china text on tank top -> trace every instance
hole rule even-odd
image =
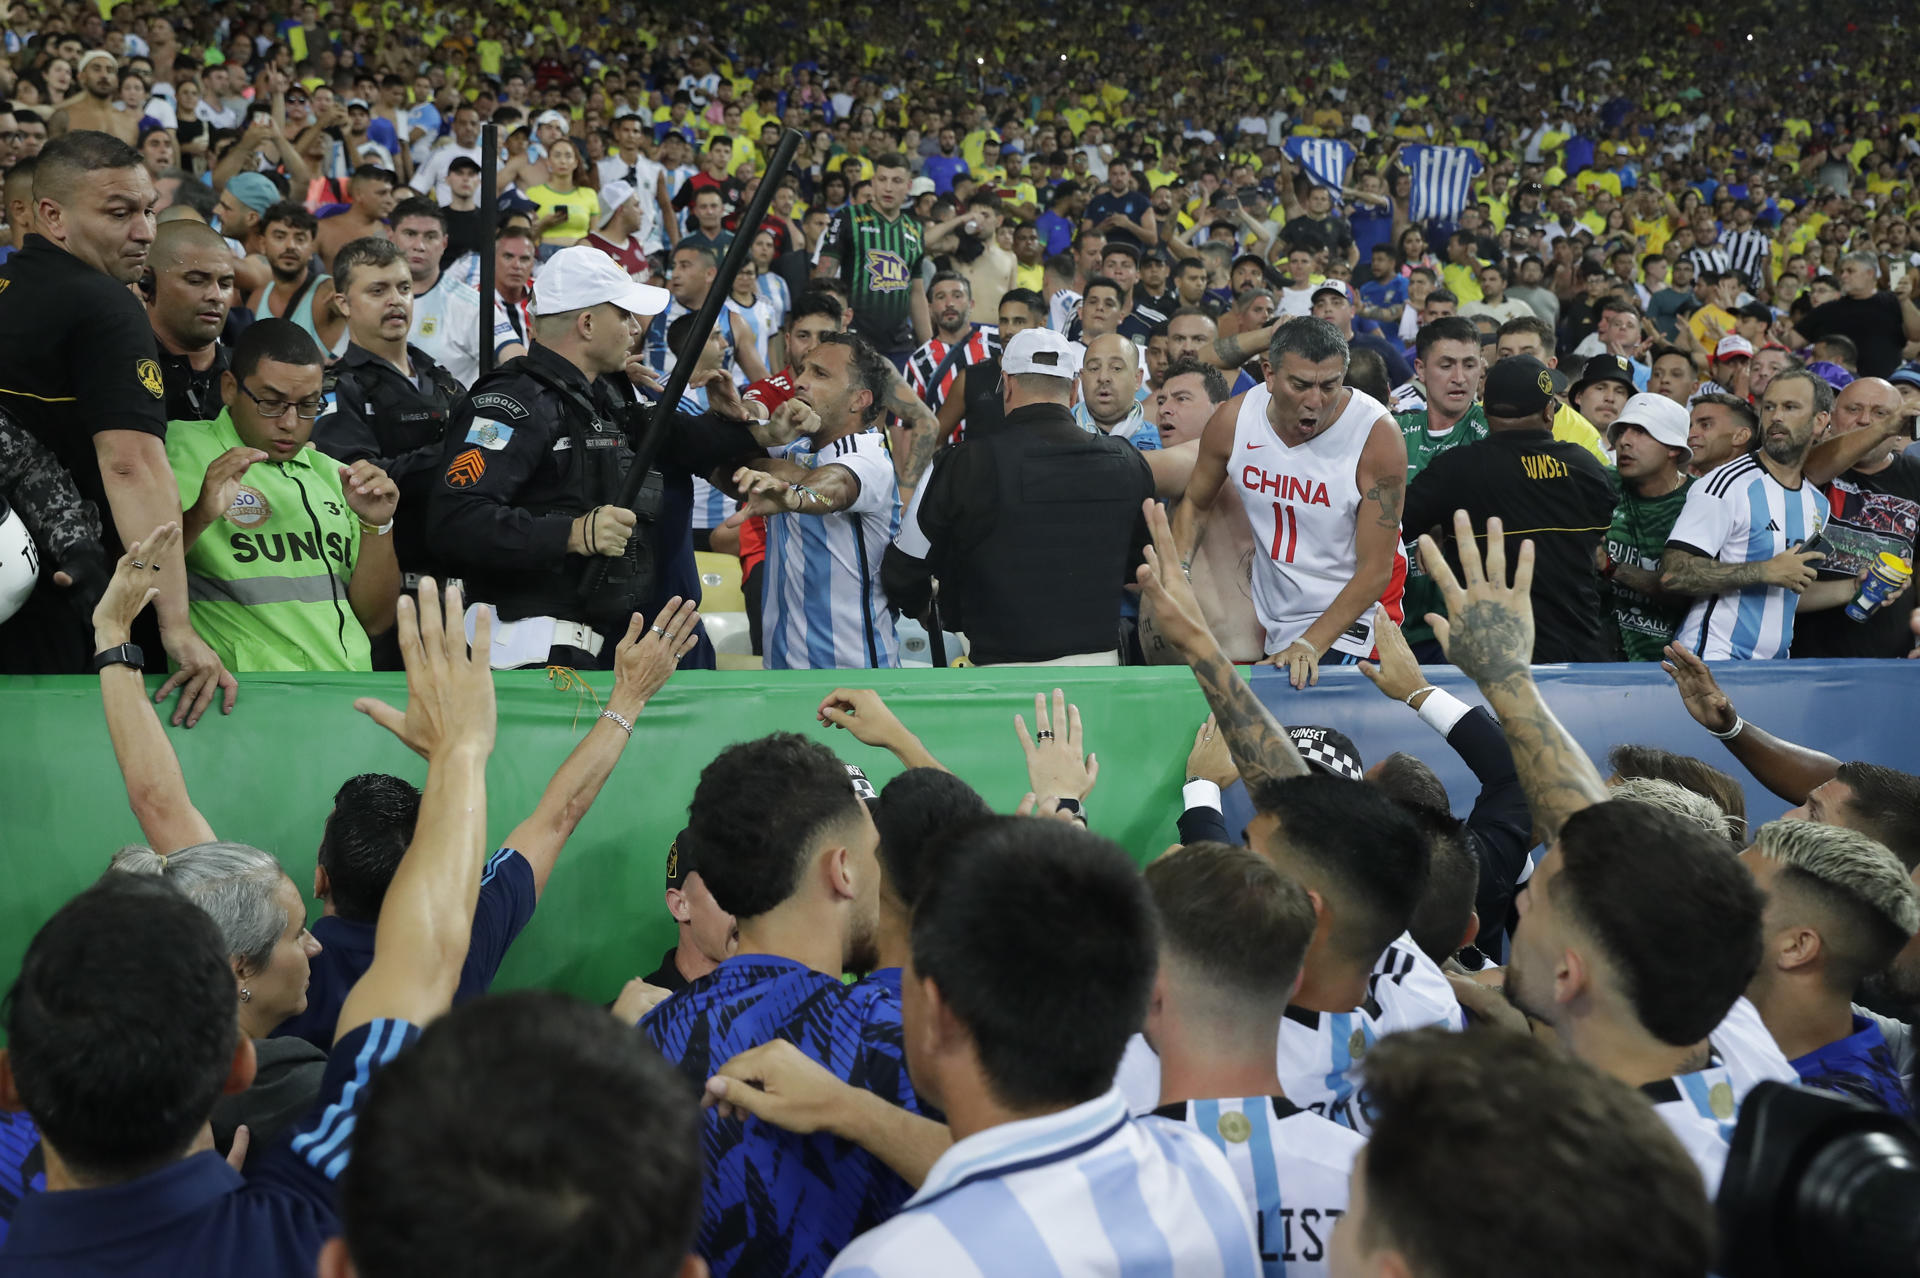
[[[1255,609],[1265,630],[1266,651],[1273,654],[1303,635],[1353,577],[1357,564],[1355,536],[1362,498],[1357,479],[1357,465],[1374,423],[1387,414],[1385,406],[1359,390],[1349,390],[1347,403],[1337,417],[1299,447],[1288,447],[1267,421],[1272,394],[1263,384],[1246,391],[1238,413],[1227,476],[1247,514],[1256,545],[1252,583]],[[1369,607],[1332,643],[1332,649],[1358,658],[1373,654],[1373,609]],[[1394,570],[1381,600],[1398,623],[1407,562],[1396,539]]]

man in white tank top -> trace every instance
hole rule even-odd
[[[1398,623],[1406,570],[1399,529],[1406,470],[1405,440],[1384,405],[1342,383],[1348,364],[1348,343],[1329,322],[1304,316],[1282,324],[1271,342],[1267,381],[1220,405],[1203,432],[1196,465],[1171,523],[1184,569],[1192,561],[1202,522],[1226,483],[1241,502],[1254,533],[1253,598],[1265,635],[1265,663],[1284,667],[1296,689],[1316,683],[1320,663],[1351,664],[1373,655],[1372,617],[1377,603]]]

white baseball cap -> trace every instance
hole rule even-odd
[[[1715,349],[1713,359],[1717,361],[1740,357],[1752,358],[1756,350],[1748,339],[1738,335],[1722,336]]]
[[[619,209],[636,196],[636,190],[634,186],[622,179],[617,179],[608,183],[599,192],[600,212],[594,224],[596,229],[605,226]]]
[[[1002,372],[1007,375],[1038,374],[1070,379],[1078,375],[1081,364],[1081,348],[1053,330],[1042,328],[1024,329],[1007,342],[1002,355]]]
[[[1680,449],[1685,456],[1683,462],[1693,456],[1689,443],[1689,414],[1686,407],[1663,395],[1644,392],[1632,395],[1608,430],[1607,439],[1610,444],[1616,441],[1622,427],[1629,425],[1638,426],[1657,442],[1667,447]]]
[[[565,131],[569,129],[569,122],[566,116],[557,110],[549,109],[536,116],[534,122],[534,128],[547,124],[553,124]]]
[[[609,255],[587,244],[563,248],[546,263],[539,275],[533,304],[534,314],[542,316],[567,313],[609,302],[632,314],[646,318],[665,312],[670,302],[670,294],[662,288],[633,282]]]

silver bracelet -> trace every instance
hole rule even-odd
[[[635,729],[633,723],[624,716],[613,710],[609,709],[601,711],[600,717],[611,721],[624,730],[629,738]]]
[[[1728,730],[1724,732],[1715,731],[1708,729],[1709,733],[1716,738],[1725,741],[1737,737],[1746,727],[1745,721],[1736,712],[1736,719],[1734,725]]]
[[[1417,689],[1402,700],[1410,709],[1414,699],[1424,693],[1439,691],[1436,685],[1426,685]]]

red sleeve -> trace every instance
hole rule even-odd
[[[739,556],[742,566],[743,576],[751,571],[753,567],[764,560],[767,552],[766,521],[764,516],[754,516],[745,521],[740,528],[740,547]]]

